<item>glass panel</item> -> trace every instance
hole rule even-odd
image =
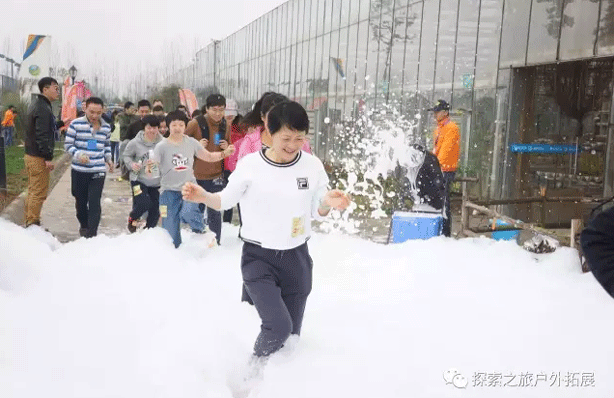
[[[300,96],[301,104],[306,105],[307,89],[307,81],[309,78],[309,67],[311,56],[310,57],[311,43],[309,42],[303,42],[303,55],[301,58],[301,73]]]
[[[348,28],[344,28],[337,32],[333,32],[331,36],[331,41],[332,45],[331,52],[331,59],[330,74],[331,78],[330,82],[329,91],[335,96],[336,108],[340,109],[340,112],[343,112],[343,104],[345,101],[345,78],[347,71],[348,32]]]
[[[364,80],[365,90],[365,94],[363,98],[367,103],[369,107],[373,107],[376,101],[375,97],[378,91],[378,87],[381,83],[378,79],[378,52],[381,44],[376,33],[381,27],[381,9],[376,7],[377,2],[371,3],[370,17],[367,22],[369,27],[367,45],[367,55],[366,74]]]
[[[280,17],[281,7],[278,7],[272,11],[272,24],[270,33],[272,41],[272,51],[280,50],[281,45],[281,41],[286,37],[283,31],[280,23],[281,19]]]
[[[301,18],[299,18],[298,9],[298,4],[296,0],[292,0],[287,3],[288,4],[287,11],[288,19],[282,20],[282,24],[285,24],[287,29],[288,35],[288,44],[295,44],[297,40],[297,34],[302,28],[302,12],[301,14]],[[292,28],[289,27],[292,26]]]
[[[276,33],[274,29],[273,24],[272,12],[270,12],[265,15],[264,31],[265,39],[265,43],[264,54],[268,54],[272,51],[274,36],[276,36]]]
[[[282,38],[282,48],[290,46],[293,42],[292,40],[293,30],[295,29],[290,29],[290,25],[294,26],[298,25],[296,19],[291,19],[293,18],[292,9],[292,3],[288,2],[282,7],[283,11],[280,23],[282,27],[282,32],[284,32],[284,36]]]
[[[341,0],[328,0],[332,2],[332,3],[331,25],[329,30],[336,30],[340,28],[341,21],[340,16],[341,18]]]
[[[331,27],[333,18],[333,1],[335,0],[324,0],[324,5],[325,3],[324,10],[324,24],[322,32],[324,33],[328,33],[331,31]],[[339,16],[338,10],[334,18],[338,23],[338,14]]]
[[[278,56],[279,56],[277,65],[278,69],[276,81],[277,91],[287,95],[287,88],[286,90],[287,84],[286,82],[287,78],[286,74],[287,72],[287,58],[286,49],[284,49],[279,51]]]
[[[284,75],[285,77],[284,84],[285,90],[285,94],[289,97],[293,95],[293,71],[295,51],[293,47],[288,47],[285,49],[286,55],[285,71]]]
[[[312,80],[310,83],[310,91],[311,105],[315,99],[322,95],[322,88],[325,84],[322,78],[323,61],[322,57],[324,40],[323,36],[319,36],[321,37],[316,38],[316,46],[314,56],[314,73],[312,76]]]
[[[316,46],[316,39],[309,40],[309,50],[308,54],[310,54],[308,63],[308,67],[307,74],[305,77],[305,82],[306,84],[304,94],[306,103],[310,103],[313,99],[313,82],[315,75],[315,64],[317,59]]]
[[[438,19],[438,0],[425,0],[423,13],[424,25],[422,32],[420,56],[419,87],[419,92],[426,96],[429,100],[432,100],[432,95],[436,56],[435,51],[436,45],[436,36],[437,32],[435,25]]]
[[[358,26],[358,46],[356,54],[356,78],[354,95],[358,98],[363,96],[366,90],[365,81],[367,61],[369,31],[370,27],[368,21],[361,21]]]
[[[358,32],[358,24],[354,24],[349,27],[348,44],[348,50],[345,65],[345,76],[346,74],[345,83],[346,107],[345,114],[349,117],[351,116],[352,106],[351,106],[355,90],[356,78],[357,58]]]
[[[394,6],[395,0],[385,0],[381,1],[372,2],[371,7],[371,29],[373,48],[377,56],[375,74],[373,78],[375,101],[380,104],[389,98],[389,92],[391,68],[391,59],[398,32],[396,31],[397,27],[394,22],[393,17]]]
[[[479,89],[496,87],[497,70],[497,62],[499,51],[499,42],[501,23],[502,4],[503,0],[494,0],[487,2],[483,2],[480,16],[479,33],[479,38],[477,55],[476,75],[474,81],[475,89]]]
[[[419,64],[420,39],[421,33],[421,20],[423,3],[415,3],[410,5],[407,11],[407,39],[404,45],[404,53],[402,77],[403,82],[403,86],[402,90],[403,94],[402,111],[407,115],[413,116],[415,112],[416,102],[417,80]]]
[[[457,47],[454,77],[454,88],[451,105],[454,109],[458,109],[462,108],[467,109],[471,108],[476,47],[479,6],[473,0],[462,0],[460,8],[459,23],[457,37]]]
[[[531,5],[531,1],[520,1],[511,6],[508,1],[505,6],[503,25],[503,35],[501,41],[501,52],[500,67],[521,66],[525,64],[527,38],[529,30],[529,18]]]
[[[452,82],[454,73],[455,63],[454,59],[455,55],[454,47],[457,29],[458,0],[441,0],[441,11],[439,25],[439,33],[437,49],[437,56],[435,88],[440,98],[450,101],[452,90]]]
[[[614,55],[614,0],[601,0],[601,9],[600,14],[601,16],[599,24],[598,55]]]
[[[287,94],[289,98],[293,98],[295,95],[295,86],[296,72],[295,68],[296,62],[295,64],[296,58],[296,49],[297,51],[296,45],[293,45],[288,48],[287,74],[287,89],[288,93]]]
[[[339,0],[339,5],[340,13],[338,14],[333,14],[335,15],[339,15],[339,25],[338,25],[340,28],[347,27],[349,23],[350,11],[351,6],[352,8],[352,2],[348,1],[343,1]],[[334,17],[333,19],[333,25],[335,22]]]
[[[304,12],[303,19],[304,17],[304,24],[305,24],[303,32],[302,40],[304,41],[309,39],[310,38],[310,34],[312,17],[311,12],[312,14],[312,0],[305,0],[304,3],[304,10],[301,12]]]
[[[320,4],[324,0],[312,0],[311,17],[311,23],[310,34],[309,38],[313,38],[316,36],[317,32],[320,27],[322,19],[321,15]]]
[[[371,0],[360,0],[359,19],[361,21],[368,19],[371,6]]]
[[[564,13],[565,22],[562,27],[561,33],[560,52],[560,59],[566,60],[585,57],[590,57],[593,55],[594,45],[596,38],[598,22],[599,2],[594,0],[577,0],[573,2],[567,1]]]
[[[323,38],[323,46],[321,58],[321,70],[320,74],[321,78],[321,83],[319,88],[320,96],[327,96],[329,88],[329,68],[331,64],[330,56],[331,52],[331,38],[330,34],[326,34]]]
[[[303,42],[297,44],[295,49],[296,53],[294,56],[294,64],[292,68],[294,76],[291,89],[293,90],[292,96],[294,100],[298,100],[301,94],[300,89],[301,91],[301,73],[303,53]]]
[[[352,24],[358,22],[359,18],[359,13],[360,3],[355,1],[344,1],[343,4],[343,8],[346,8],[346,5],[348,5],[350,15],[349,18],[349,23]]]
[[[558,42],[561,13],[564,0],[533,0],[531,15],[531,21],[529,35],[529,41],[527,59],[527,63],[553,62],[556,61],[557,42]]]

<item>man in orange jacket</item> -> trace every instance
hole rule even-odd
[[[13,142],[14,126],[14,120],[17,113],[13,105],[9,105],[9,106],[4,115],[4,117],[1,123],[2,128],[2,132],[4,136],[5,140],[5,146],[12,146]]]
[[[460,135],[458,126],[450,120],[449,114],[450,106],[445,100],[438,100],[436,104],[428,111],[434,111],[434,116],[437,126],[434,132],[434,148],[433,152],[438,159],[443,173],[445,189],[445,216],[442,231],[443,235],[447,237],[451,237],[450,187],[455,177],[458,165],[460,153]]]

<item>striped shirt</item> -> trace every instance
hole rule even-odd
[[[111,132],[110,125],[102,119],[100,119],[101,126],[98,131],[94,132],[93,125],[88,121],[86,116],[72,120],[66,132],[65,145],[65,151],[72,155],[72,169],[80,172],[93,173],[103,173],[107,171],[105,162],[111,162],[110,136]],[[80,163],[80,157],[84,154],[89,157],[88,163]]]

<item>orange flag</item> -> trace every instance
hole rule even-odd
[[[61,119],[67,125],[71,121],[75,119],[77,114],[76,103],[77,85],[73,85],[68,89],[67,89],[66,93],[63,99]]]

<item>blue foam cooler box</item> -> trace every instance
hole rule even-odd
[[[492,240],[493,239],[498,241],[501,240],[515,240],[519,234],[520,230],[511,230],[507,231],[495,231],[491,233]],[[499,226],[509,226],[510,224],[504,221],[500,220],[496,220],[496,225]]]
[[[424,240],[441,235],[442,217],[440,212],[436,213],[420,212],[400,212],[398,211],[393,213],[391,224],[391,234],[390,241],[393,243],[400,243],[412,239],[420,239]]]

